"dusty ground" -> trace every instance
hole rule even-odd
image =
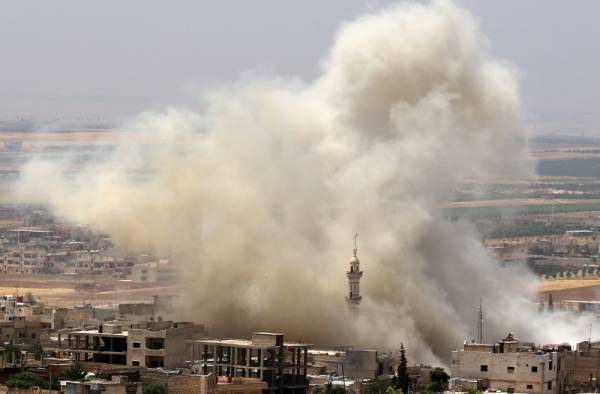
[[[33,295],[36,298],[56,297],[69,296],[74,293],[74,289],[70,288],[33,288],[11,287],[0,287],[0,294],[7,295],[25,295],[29,293]]]
[[[104,278],[84,278],[80,280],[58,276],[2,275],[0,279],[0,295],[25,295],[30,292],[37,300],[48,305],[65,306],[80,305],[84,303],[89,303],[96,306],[112,304],[119,302],[148,302],[152,300],[154,295],[161,295],[166,296],[175,295],[181,292],[181,287],[171,283],[135,284],[130,282]]]
[[[454,202],[443,204],[442,207],[447,208],[478,207],[509,206],[536,205],[549,205],[558,204],[562,205],[585,204],[600,204],[600,200],[596,199],[562,199],[558,200],[536,199],[498,199],[494,200],[479,200],[459,202]]]
[[[115,130],[77,130],[79,131],[67,132],[4,132],[0,133],[0,144],[9,141],[22,141],[25,147],[33,147],[61,145],[67,146],[74,144],[90,143],[99,144],[113,144],[128,134],[121,131]]]

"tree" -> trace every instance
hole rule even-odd
[[[385,394],[387,390],[387,389],[392,383],[392,381],[388,379],[384,380],[375,380],[371,381],[366,384],[365,383],[364,390],[365,394]]]
[[[3,350],[2,351],[3,353],[10,362],[14,364],[17,364],[20,359],[21,354],[20,349],[15,346],[11,344],[5,346]]]
[[[164,385],[157,382],[153,379],[149,377],[143,377],[142,380],[143,390],[143,394],[164,394],[166,393],[166,389]]]
[[[400,353],[400,362],[397,371],[397,376],[398,376],[397,380],[398,384],[397,388],[401,389],[404,394],[407,394],[409,390],[409,378],[407,366],[407,359],[405,353],[405,348],[401,342]]]
[[[36,361],[38,358],[43,361],[44,351],[43,347],[39,341],[33,341],[32,346],[31,344],[32,352],[35,355]]]
[[[315,391],[316,394],[344,394],[348,391],[345,388],[337,386],[332,386],[334,385],[330,382],[322,386],[319,386]]]
[[[430,373],[430,381],[427,386],[427,391],[432,392],[439,393],[444,391],[449,380],[449,376],[443,368],[435,367]]]
[[[394,388],[393,385],[389,385],[386,389],[385,394],[403,394],[402,390],[398,388]]]
[[[41,388],[48,388],[48,382],[36,374],[31,372],[23,372],[17,373],[11,376],[6,383],[6,386],[10,388],[22,388],[26,389],[32,387],[37,386]]]
[[[87,374],[87,371],[83,368],[79,362],[75,362],[64,371],[61,375],[61,377],[65,379],[63,380],[79,381],[83,380]]]

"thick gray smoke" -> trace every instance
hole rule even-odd
[[[541,340],[556,339],[533,322],[535,279],[524,271],[500,267],[482,246],[468,225],[445,222],[436,208],[460,180],[532,175],[527,161],[526,133],[521,126],[517,86],[513,70],[491,57],[472,15],[445,0],[427,5],[402,4],[358,19],[341,27],[317,79],[309,83],[278,78],[247,79],[208,95],[202,113],[173,110],[140,116],[123,128],[136,132],[122,143],[117,153],[101,163],[87,166],[75,176],[64,176],[65,165],[36,160],[25,166],[19,192],[24,200],[47,203],[58,216],[110,233],[123,249],[140,250],[150,247],[173,256],[181,264],[185,302],[180,313],[212,327],[215,334],[248,336],[253,329],[283,331],[289,338],[329,345],[345,344],[395,350],[403,341],[416,361],[446,360],[451,349],[475,334],[477,305],[482,295],[486,309],[486,339],[495,339],[510,328],[524,337]],[[345,276],[356,230],[360,233],[358,254],[365,274],[362,281],[363,302],[357,320],[349,320],[344,298],[348,284]]]

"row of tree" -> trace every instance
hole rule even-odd
[[[82,367],[80,363],[76,362],[70,366],[58,376],[52,379],[52,382],[49,382],[33,372],[25,371],[12,375],[6,382],[7,387],[12,388],[27,389],[36,386],[45,389],[49,388],[50,384],[54,387],[56,387],[59,380],[82,381],[88,372]]]

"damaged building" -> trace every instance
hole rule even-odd
[[[253,334],[251,339],[226,339],[222,340],[214,339],[189,341],[192,345],[192,358],[199,367],[201,373],[234,378],[240,377],[257,378],[268,384],[265,392],[275,393],[298,394],[307,392],[308,387],[307,370],[308,350],[311,345],[303,343],[292,343],[284,342],[284,334],[258,332]]]

